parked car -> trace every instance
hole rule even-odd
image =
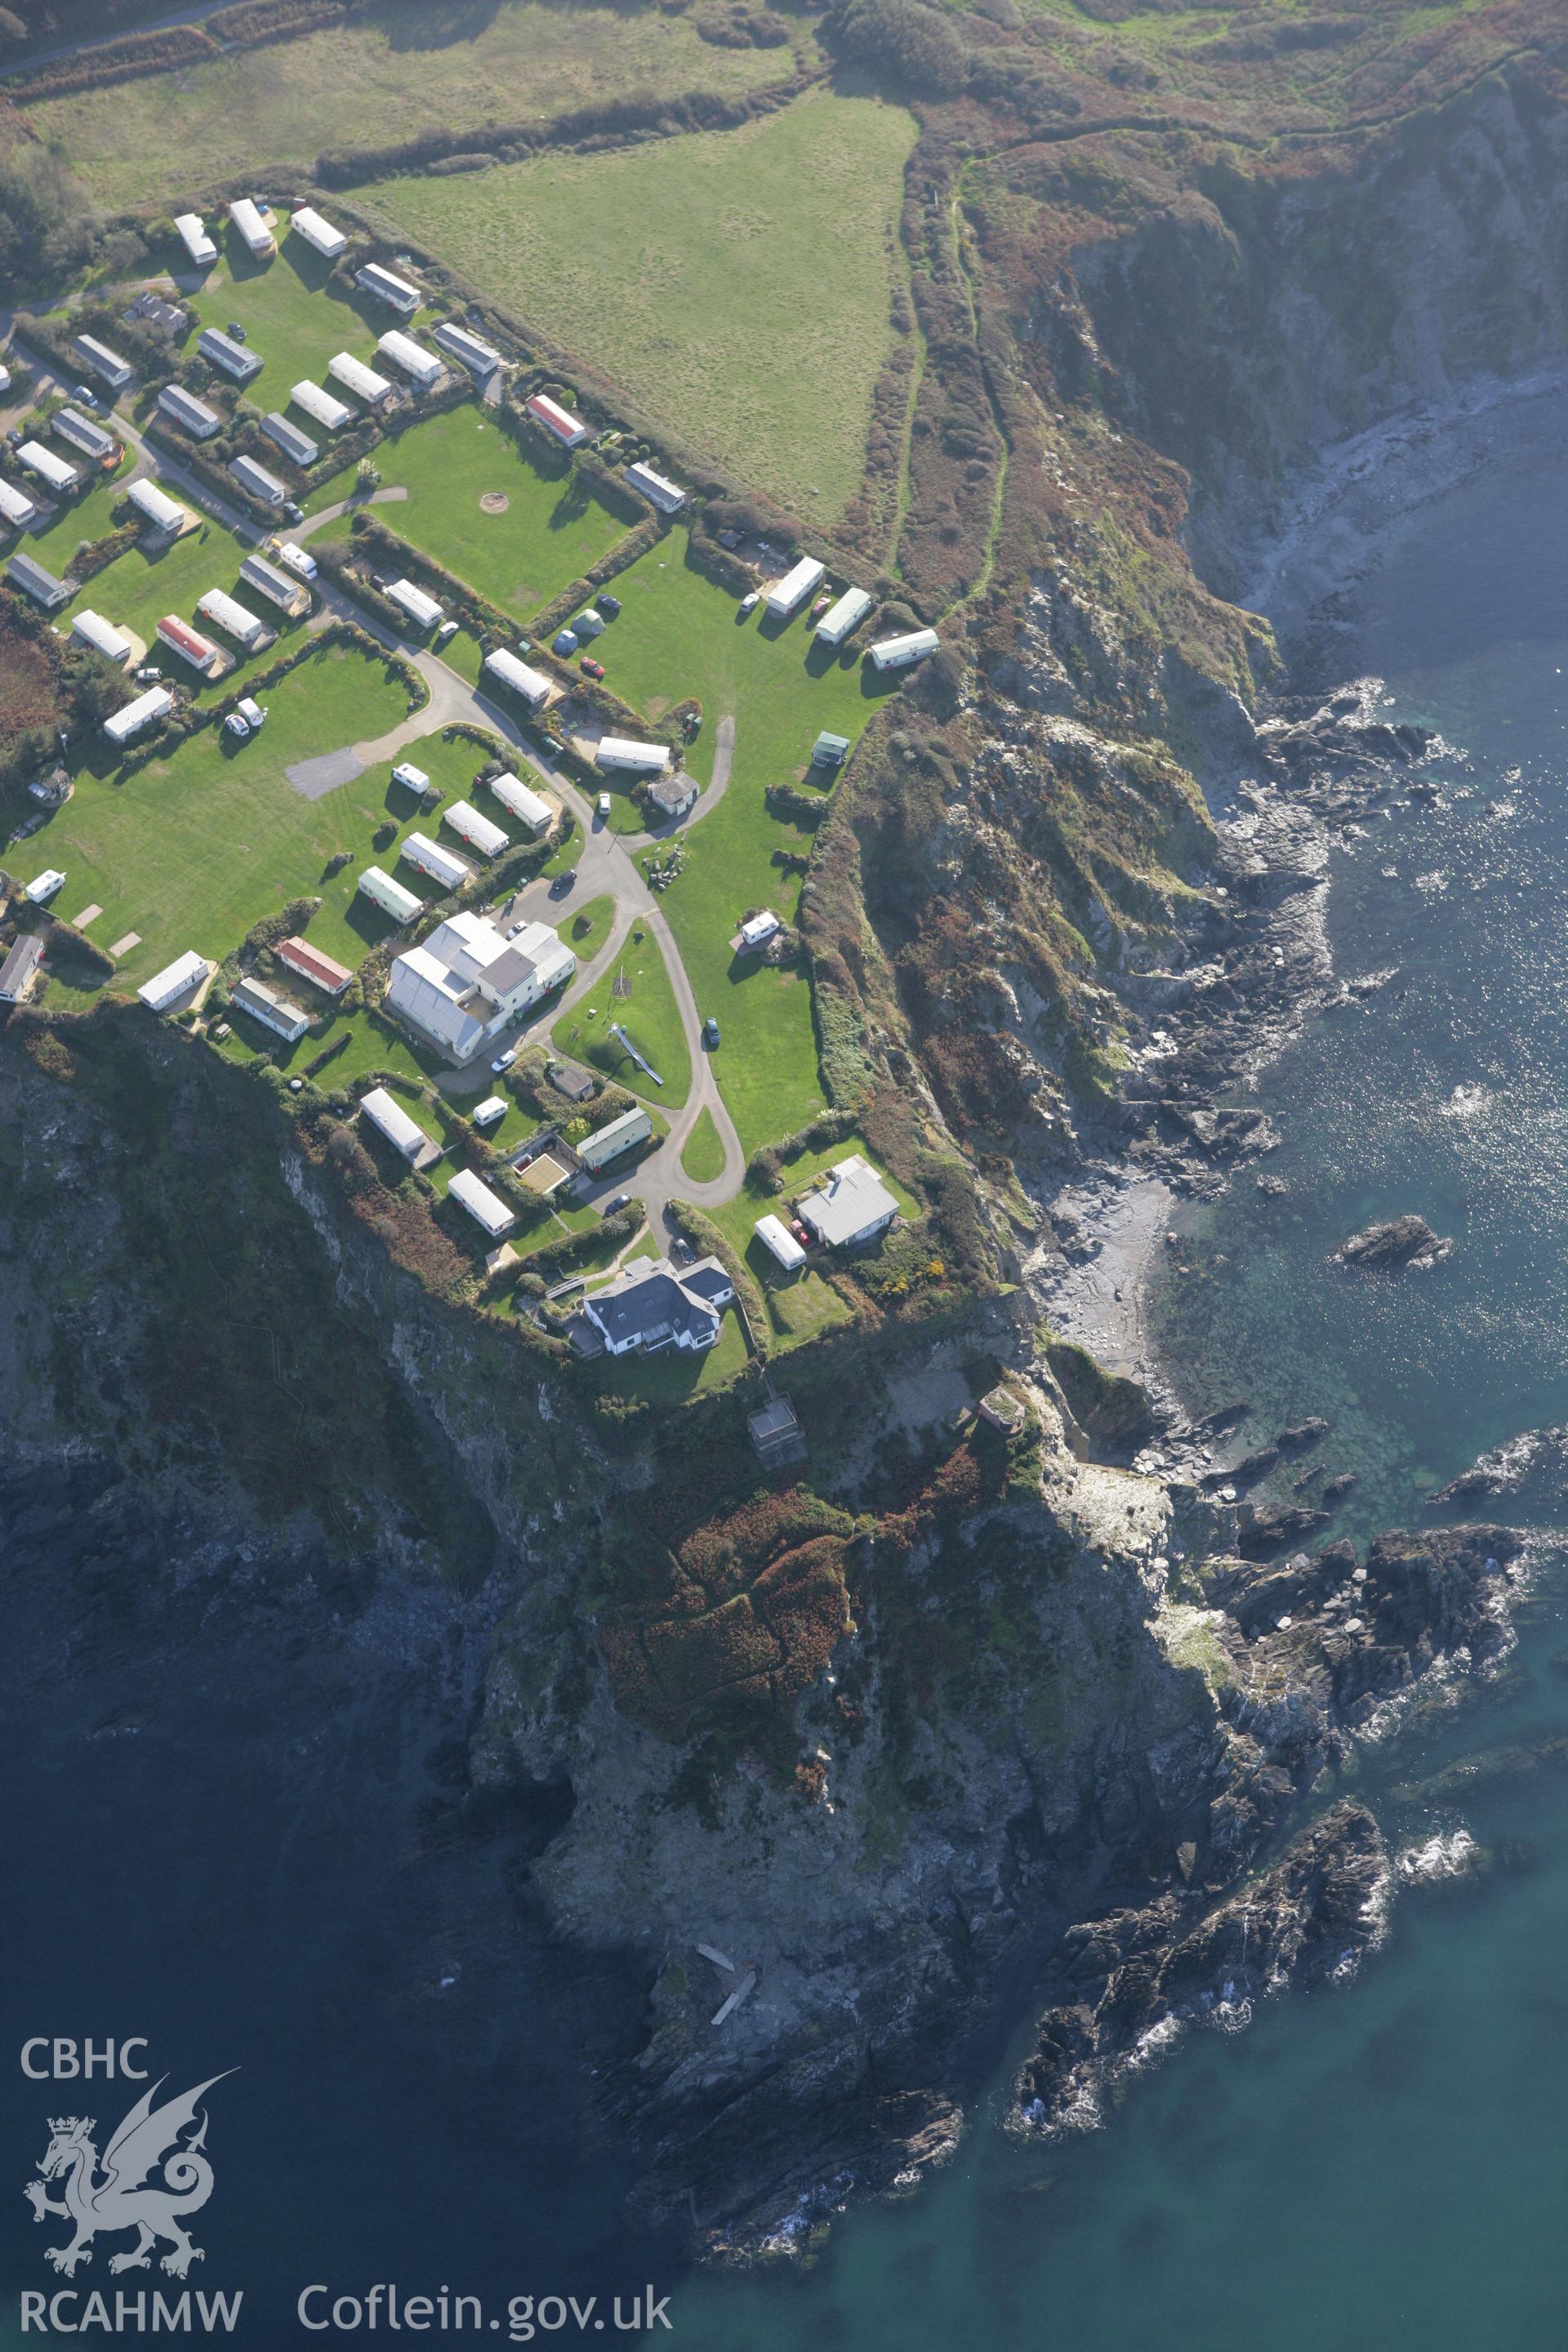
[[[717,1048],[721,1043],[721,1034],[720,1026],[715,1017],[710,1015],[704,1022],[702,1033],[702,1042],[707,1048]]]
[[[138,668],[135,674],[135,682],[143,684],[156,682],[162,678],[163,673],[161,667],[154,665],[148,665]]]
[[[797,1218],[790,1222],[789,1230],[795,1239],[804,1247],[810,1247],[813,1237],[804,1222]]]
[[[686,1265],[694,1262],[695,1254],[690,1244],[682,1236],[677,1235],[671,1243],[670,1255],[678,1265]]]
[[[621,1192],[615,1195],[606,1202],[603,1213],[606,1218],[631,1205],[632,1196],[628,1192]]]
[[[304,520],[304,510],[295,502],[289,501],[285,503],[283,509],[286,520],[291,523],[297,525]]]
[[[19,446],[28,436],[23,428],[9,428],[5,436],[8,443],[15,446]]]
[[[581,657],[579,666],[584,674],[594,679],[602,680],[605,676],[605,665],[591,656],[584,656]]]
[[[97,394],[87,384],[79,384],[73,388],[72,397],[91,410],[96,410],[100,404]]]
[[[596,600],[597,610],[607,619],[613,619],[620,614],[623,604],[619,598],[609,593],[602,593]]]
[[[570,628],[562,628],[552,640],[552,649],[559,657],[566,658],[578,650],[579,639]]]
[[[577,881],[577,870],[574,867],[563,870],[553,878],[550,886],[550,896],[554,897],[565,896]]]
[[[247,331],[242,324],[236,320],[231,320],[227,324],[226,331],[236,341],[243,344],[247,341]]]
[[[702,724],[702,714],[698,711],[688,712],[683,720],[683,731],[689,740],[695,737],[700,731]]]
[[[740,613],[743,615],[752,612],[759,603],[761,598],[761,590],[752,590],[742,599],[739,609]]]
[[[490,1066],[493,1074],[502,1073],[513,1064],[517,1057],[517,1048],[513,1046],[505,1050],[501,1055],[492,1060]]]
[[[827,609],[832,600],[830,593],[824,593],[816,598],[811,606],[811,618],[817,618]]]
[[[226,717],[224,721],[225,731],[238,740],[246,740],[249,735],[251,730],[246,720],[237,710]]]
[[[438,649],[448,642],[458,632],[459,625],[455,619],[447,619],[442,623],[436,632],[433,641],[434,647]]]
[[[607,821],[610,817],[612,805],[611,796],[607,792],[599,793],[597,803],[597,814],[600,819]]]

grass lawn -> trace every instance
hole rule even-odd
[[[234,320],[247,330],[249,346],[265,363],[244,389],[244,399],[262,412],[280,408],[325,447],[332,437],[316,422],[289,405],[290,386],[306,376],[358,406],[326,381],[328,361],[344,349],[373,364],[377,338],[394,325],[417,333],[424,313],[406,322],[370,298],[331,281],[331,264],[288,230],[285,217],[276,220],[279,247],[276,257],[258,262],[220,213],[208,216],[208,228],[221,254],[192,301],[200,327],[225,328]],[[183,247],[172,248],[166,266],[183,272],[190,268]],[[294,480],[293,469],[280,459],[284,472]]]
[[[754,1259],[748,1255],[754,1244],[754,1224],[759,1218],[771,1212],[788,1221],[791,1203],[812,1188],[816,1179],[845,1158],[856,1152],[867,1159],[897,1200],[904,1215],[913,1223],[921,1213],[916,1201],[873,1157],[858,1136],[853,1135],[846,1141],[801,1154],[784,1164],[784,1188],[776,1195],[747,1181],[731,1201],[710,1213],[735,1248],[756,1270],[777,1269],[776,1263],[755,1244],[759,1254]]]
[[[804,974],[732,957],[727,943],[748,907],[767,905],[792,922],[798,908],[799,881],[771,863],[775,851],[809,849],[810,835],[770,814],[763,797],[768,785],[804,778],[816,736],[824,729],[856,739],[889,684],[877,679],[854,651],[842,658],[816,645],[804,613],[782,629],[738,615],[736,602],[685,562],[686,535],[677,530],[616,581],[624,612],[598,644],[616,689],[653,718],[685,695],[700,698],[704,725],[689,754],[689,767],[704,786],[710,781],[719,719],[733,713],[737,738],[726,797],[710,815],[699,811],[686,835],[687,865],[661,898],[704,1015],[719,1017],[722,1041],[715,1055],[716,1074],[747,1152],[793,1133],[823,1109],[808,983]]]
[[[288,783],[284,769],[308,756],[384,733],[406,713],[405,691],[376,663],[345,647],[316,650],[268,695],[269,719],[262,735],[238,746],[211,728],[129,777],[79,771],[75,796],[40,831],[7,856],[11,869],[24,881],[48,866],[63,868],[68,878],[58,906],[68,919],[96,900],[105,911],[91,925],[91,937],[107,948],[132,929],[142,939],[120,962],[120,984],[135,986],[187,948],[216,959],[226,955],[251,925],[297,895],[321,893],[326,902],[311,927],[311,940],[346,961],[358,961],[368,938],[345,918],[358,870],[374,856],[370,835],[387,816],[388,769],[378,769],[312,803]],[[322,879],[325,862],[342,849],[351,852],[351,866],[331,880]]]
[[[760,1278],[778,1352],[785,1352],[833,1328],[854,1321],[853,1312],[827,1280],[814,1269],[802,1270],[792,1278],[784,1278],[761,1244],[754,1242],[746,1254],[746,1263]],[[773,1267],[772,1279],[764,1273],[764,1265]]]
[[[653,422],[819,520],[837,519],[859,486],[874,387],[890,341],[889,299],[904,270],[896,239],[906,164],[917,127],[901,107],[814,89],[780,112],[723,132],[682,136],[589,156],[560,153],[446,178],[402,177],[367,193],[376,211],[626,387]]]
[[[668,95],[697,89],[737,90],[777,80],[791,70],[788,50],[731,49],[704,44],[689,20],[662,11],[580,5],[568,10],[516,0],[493,0],[471,9],[432,6],[429,0],[386,0],[358,21],[36,105],[26,111],[28,124],[47,144],[59,143],[99,202],[110,209],[187,198],[194,188],[268,166],[264,191],[276,198],[289,193],[289,165],[309,168],[322,151],[415,137],[434,127],[473,128],[479,146],[485,124],[542,118],[639,88]]]
[[[720,1339],[712,1349],[698,1353],[670,1346],[651,1356],[636,1354],[618,1359],[600,1359],[602,1385],[620,1395],[654,1403],[676,1404],[694,1395],[727,1385],[744,1369],[749,1359],[737,1315],[728,1310],[722,1318]]]
[[[636,922],[614,967],[596,985],[593,1007],[581,1003],[554,1025],[551,1038],[557,1050],[580,1060],[655,1105],[678,1109],[688,1098],[691,1076],[689,1057],[677,1004],[660,950],[650,931]],[[616,1022],[666,1082],[657,1087],[607,1031]],[[618,975],[632,981],[629,998],[613,998],[610,982]]]
[[[574,910],[569,919],[560,926],[561,935],[576,955],[580,968],[591,962],[607,938],[614,919],[616,903],[613,894],[606,894],[590,900]]]
[[[681,1153],[680,1165],[683,1172],[694,1184],[713,1181],[723,1174],[724,1149],[710,1111],[704,1108]]]
[[[250,670],[271,664],[305,628],[305,621],[289,619],[240,579],[241,546],[221,525],[202,519],[196,530],[150,553],[135,543],[90,580],[63,610],[66,620],[83,607],[98,612],[116,625],[129,628],[147,644],[147,662],[162,667],[166,677],[202,698],[221,698],[234,691]],[[155,639],[157,622],[172,613],[237,655],[237,668],[210,682]],[[197,599],[215,587],[224,590],[278,633],[278,641],[248,657],[196,612]],[[58,522],[54,528],[62,560],[67,551]],[[39,558],[50,563],[47,540]],[[105,514],[100,530],[110,528]]]
[[[534,465],[488,413],[466,404],[415,423],[380,446],[374,457],[384,488],[406,488],[407,499],[384,502],[374,509],[379,520],[469,583],[501,610],[525,619],[603,557],[628,528],[568,469],[555,476]],[[310,512],[349,497],[354,485],[352,468],[323,483],[306,502]],[[488,514],[479,508],[481,495],[502,493],[510,502],[504,514]]]

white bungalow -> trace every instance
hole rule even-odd
[[[68,406],[58,410],[49,423],[51,430],[100,466],[115,455],[119,446],[113,435],[94,420]]]
[[[466,860],[418,832],[412,832],[404,838],[399,848],[399,856],[448,891],[457,889],[472,877],[473,868]]]
[[[344,352],[335,354],[328,364],[327,374],[357,398],[374,408],[384,407],[395,395],[395,385],[353,354]]]
[[[195,951],[187,951],[137,990],[138,999],[155,1012],[163,1012],[181,998],[195,991],[208,976],[211,967],[207,960]]]
[[[793,1273],[805,1262],[806,1252],[777,1215],[770,1213],[755,1222],[753,1230],[756,1235],[784,1272]]]
[[[204,593],[198,601],[197,611],[249,653],[273,638],[275,633],[267,623],[219,588]]]
[[[836,646],[841,644],[866,617],[873,608],[874,600],[868,593],[858,587],[852,586],[844,592],[823,616],[815,632],[816,638],[828,645]]]
[[[367,1091],[359,1105],[361,1114],[374,1125],[390,1145],[411,1164],[417,1165],[423,1159],[439,1156],[439,1147],[428,1134],[418,1126],[386,1088],[378,1086]]]
[[[90,334],[82,333],[74,339],[73,349],[87,369],[117,393],[132,381],[134,371],[125,359]]]
[[[260,371],[265,362],[258,353],[223,331],[208,327],[198,336],[197,350],[201,356],[239,383],[247,382]]]
[[[243,558],[240,568],[241,580],[289,616],[299,616],[310,608],[310,593],[299,579],[278,568],[258,553],[251,552]]]
[[[289,1043],[295,1042],[308,1030],[310,1015],[300,1007],[265,982],[247,975],[237,982],[231,995],[234,1005]]]
[[[626,467],[624,478],[629,486],[649,500],[661,512],[672,514],[686,504],[687,493],[671,480],[658,473],[645,461],[638,461]]]
[[[155,483],[148,479],[141,479],[132,484],[128,493],[129,501],[153,528],[154,534],[172,537],[183,531],[191,520],[188,510],[164,493]]]
[[[16,528],[23,528],[36,517],[39,510],[36,501],[14,484],[0,478],[0,520]]]
[[[63,495],[74,488],[80,479],[79,469],[49,450],[38,441],[29,439],[16,448],[16,460],[25,470],[35,475],[51,490]]]
[[[116,627],[97,612],[83,607],[71,617],[71,635],[109,659],[122,666],[132,652],[132,640],[125,632]]]
[[[320,457],[320,445],[279,411],[267,413],[262,420],[261,428],[294,464],[302,469],[312,466]]]
[[[229,471],[245,490],[266,505],[281,506],[288,502],[289,493],[286,484],[248,455],[241,454],[230,462]]]
[[[206,439],[218,431],[223,421],[220,414],[183,386],[172,383],[160,390],[157,403],[160,411],[195,438]]]
[[[404,316],[412,316],[418,309],[423,299],[417,288],[377,263],[366,263],[355,273],[356,282],[363,289]]]
[[[467,328],[455,321],[446,321],[433,328],[433,340],[444,350],[459,360],[476,375],[484,376],[491,373],[503,363],[501,353]]]
[[[156,624],[156,634],[160,642],[203,675],[208,675],[227,659],[218,643],[205,637],[177,615],[168,614]]]

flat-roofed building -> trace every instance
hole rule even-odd
[[[858,587],[851,586],[841,594],[817,624],[815,634],[819,640],[831,646],[840,645],[872,610],[874,600],[868,593]]]
[[[217,260],[217,247],[206,231],[202,216],[193,211],[174,215],[174,225],[194,266],[201,269],[212,266]]]
[[[685,505],[688,494],[670,479],[659,474],[645,461],[638,460],[626,468],[624,478],[629,486],[646,498],[660,511],[671,515]]]
[[[443,810],[443,821],[469,844],[482,856],[494,857],[510,845],[510,837],[505,829],[476,810],[468,801],[459,801]]]
[[[103,732],[118,747],[122,747],[151,724],[165,716],[174,706],[174,696],[167,686],[154,685],[104,721]]]
[[[481,669],[488,678],[504,687],[523,700],[531,710],[537,711],[549,700],[552,689],[550,679],[525,664],[513,653],[501,647],[486,656]]]
[[[526,412],[566,447],[575,447],[590,437],[590,426],[548,395],[542,393],[531,396],[525,403]]]
[[[314,946],[305,938],[294,934],[279,942],[274,950],[279,961],[328,995],[336,998],[348,987],[354,976],[352,971]]]
[[[183,531],[191,520],[188,510],[164,493],[155,483],[146,478],[132,483],[128,494],[129,501],[158,535],[172,537]]]
[[[416,895],[374,864],[360,874],[357,888],[401,928],[422,913],[424,903]]]
[[[859,1245],[887,1231],[900,1213],[898,1201],[861,1154],[851,1154],[833,1167],[818,1187],[799,1202],[799,1217],[826,1246],[843,1248]]]
[[[68,406],[58,411],[50,421],[50,430],[101,466],[117,454],[119,446],[113,435],[94,420]]]
[[[382,335],[377,341],[377,352],[408,377],[421,389],[429,389],[445,373],[443,362],[401,331],[392,330]]]
[[[29,554],[20,551],[13,556],[7,567],[6,576],[10,584],[21,590],[46,610],[53,610],[68,601],[73,591],[69,583],[60,580]]]
[[[312,381],[306,379],[295,383],[291,388],[290,397],[293,403],[326,430],[334,433],[341,432],[356,421],[355,413],[352,407]]]
[[[458,888],[472,877],[473,868],[466,860],[417,831],[405,835],[399,845],[399,856],[448,891]]]
[[[817,588],[826,575],[826,565],[816,559],[803,556],[765,594],[765,607],[770,615],[776,618],[787,617]]]
[[[502,362],[501,353],[467,328],[456,321],[446,321],[433,328],[433,340],[444,350],[458,359],[477,375],[483,376],[493,373]]]
[[[501,1239],[512,1230],[516,1222],[515,1213],[473,1171],[462,1169],[451,1178],[448,1187],[449,1197],[456,1200],[492,1240]]]
[[[447,918],[427,940],[393,961],[385,1003],[459,1064],[468,1062],[501,1030],[573,976],[576,958],[550,928],[535,922],[510,941],[489,919],[465,910]]]
[[[607,735],[600,739],[595,751],[595,765],[603,771],[626,771],[641,775],[656,775],[663,773],[669,764],[669,751],[665,745]]]
[[[247,346],[218,329],[207,328],[198,337],[197,349],[200,355],[237,382],[247,383],[258,373],[264,364],[262,358]]]
[[[29,438],[16,448],[16,462],[26,471],[34,475],[52,491],[63,495],[74,489],[81,479],[79,469],[37,441]]]
[[[117,393],[133,381],[134,371],[124,358],[90,334],[82,333],[74,339],[73,350],[87,369]]]
[[[238,980],[232,992],[232,1004],[289,1043],[296,1042],[308,1030],[310,1016],[294,1002],[251,975]]]
[[[355,272],[356,282],[363,290],[404,316],[412,316],[419,308],[423,297],[416,287],[379,264],[372,262],[364,265]]]
[[[288,486],[248,455],[241,454],[230,462],[229,472],[248,494],[267,505],[279,507],[288,502]]]
[[[122,667],[133,649],[131,636],[91,609],[82,608],[72,616],[71,635]]]
[[[490,780],[486,787],[536,839],[548,832],[556,814],[553,804],[531,788],[513,773],[509,772]]]
[[[370,1089],[360,1100],[360,1112],[400,1155],[413,1166],[440,1156],[440,1146],[418,1126],[386,1088],[378,1087]]]
[[[241,580],[289,616],[296,617],[310,610],[310,593],[300,580],[279,569],[259,554],[253,552],[243,557],[240,568]]]
[[[159,641],[203,675],[211,675],[226,658],[223,649],[217,643],[205,637],[177,615],[170,614],[161,619],[155,626]]]
[[[273,640],[276,633],[267,622],[246,608],[226,592],[212,588],[198,599],[197,612],[237,642],[248,653]]]
[[[208,977],[212,966],[205,958],[193,950],[184,953],[137,990],[139,1000],[155,1012],[161,1013],[194,992]]]
[[[37,502],[18,487],[0,478],[0,520],[9,526],[19,529],[30,522],[40,512]]]
[[[337,259],[347,247],[348,237],[312,206],[303,205],[294,210],[290,221],[290,228],[317,252],[329,259]]]
[[[168,384],[160,391],[157,404],[161,413],[173,420],[181,429],[197,439],[207,439],[218,431],[223,422],[222,415],[181,384]]]
[[[393,383],[353,355],[345,352],[335,354],[328,363],[328,374],[356,398],[377,409],[384,407],[395,396],[396,388]]]
[[[399,578],[387,585],[384,592],[387,599],[403,612],[421,634],[438,625],[445,616],[443,608],[437,600],[405,578]]]
[[[241,197],[231,202],[228,207],[229,219],[254,258],[267,258],[276,253],[276,236],[256,204],[250,197]]]
[[[875,643],[870,649],[870,659],[879,672],[913,665],[938,650],[941,640],[934,630],[926,628]]]
[[[320,456],[320,445],[280,412],[273,410],[262,418],[261,429],[294,464],[303,469],[314,464]]]

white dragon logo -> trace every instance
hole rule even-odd
[[[176,2277],[185,2277],[192,2261],[204,2259],[204,2250],[193,2244],[179,2220],[205,2205],[215,2185],[212,2165],[203,2151],[206,2128],[205,2112],[194,2137],[182,2145],[179,2137],[196,2118],[199,2102],[222,2074],[153,2109],[152,2102],[165,2077],[152,2085],[122,2120],[100,2161],[92,2137],[95,2119],[72,2116],[50,2119],[51,2138],[36,2179],[24,2188],[37,2221],[56,2217],[74,2222],[75,2234],[69,2244],[46,2249],[46,2258],[67,2277],[91,2259],[90,2242],[97,2233],[137,2230],[136,2246],[110,2259],[110,2273],[148,2266],[151,2252],[159,2239],[170,2240],[174,2251],[162,2258],[162,2269]],[[50,2200],[45,2184],[64,2176],[64,2201]],[[149,2186],[149,2176],[162,2169],[162,2181]]]

